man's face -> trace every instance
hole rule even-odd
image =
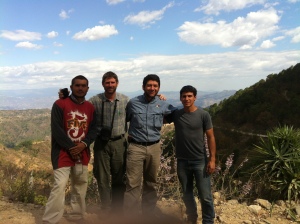
[[[72,94],[77,98],[81,98],[85,97],[85,96],[87,93],[89,88],[86,80],[82,79],[75,79],[74,82],[75,83],[71,85],[70,88],[72,90]]]
[[[193,106],[194,102],[195,102],[196,98],[192,92],[183,92],[180,97],[180,99],[184,107],[188,107]]]
[[[153,98],[158,94],[160,88],[158,82],[153,80],[149,80],[146,84],[147,85],[143,86],[144,94],[145,92],[146,97]]]
[[[118,83],[115,78],[106,78],[103,84],[102,84],[106,93],[113,94],[115,91],[116,93],[116,91],[118,84]]]

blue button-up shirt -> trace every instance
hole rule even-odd
[[[135,141],[140,142],[151,142],[159,140],[161,135],[160,136],[161,127],[162,129],[164,115],[172,113],[172,112],[177,109],[165,101],[161,100],[156,96],[152,101],[148,102],[144,95],[141,95],[131,99],[127,105],[126,112],[126,118],[127,122],[130,122],[128,133]]]

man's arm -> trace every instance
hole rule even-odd
[[[66,150],[67,150],[74,146],[75,145],[72,141],[67,135],[64,129],[64,127],[63,110],[55,103],[54,102],[51,112],[51,132],[52,136],[58,144],[58,145]]]
[[[216,146],[215,139],[214,135],[213,128],[206,130],[207,141],[210,155],[209,160],[207,167],[207,171],[210,175],[211,174],[215,171],[216,164],[215,166],[216,160]]]

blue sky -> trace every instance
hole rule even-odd
[[[178,91],[184,85],[193,85],[200,91],[240,90],[250,86],[272,73],[276,73],[300,62],[300,0],[275,1],[263,0],[186,0],[176,1],[154,0],[77,0],[0,0],[0,89],[34,89],[52,87],[62,88],[70,85],[70,80],[77,75],[85,75],[90,81],[90,88],[102,91],[101,78],[104,73],[111,70],[118,74],[120,81],[118,91],[125,92],[141,90],[142,80],[147,74],[158,74],[161,79],[161,91]]]

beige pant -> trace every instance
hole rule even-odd
[[[71,202],[72,212],[69,214],[75,218],[83,218],[86,208],[85,200],[88,182],[88,171],[87,167],[81,164],[77,164],[73,167],[64,167],[54,170],[54,185],[52,189],[45,208],[45,212],[43,216],[43,222],[53,223],[57,223],[62,217],[64,212],[65,198],[65,189],[68,182],[70,175],[71,183]]]
[[[142,213],[152,213],[156,207],[157,197],[156,187],[157,181],[157,175],[160,164],[161,148],[160,143],[155,144],[150,146],[144,146],[132,143],[130,143],[128,149],[127,153],[126,172],[127,176],[126,183],[126,191],[124,197],[124,208],[125,214],[129,215],[138,211],[139,209],[141,195],[142,197]]]

